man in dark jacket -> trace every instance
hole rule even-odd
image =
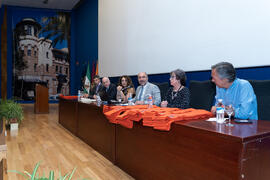
[[[100,77],[97,75],[96,74],[93,78],[94,84],[93,82],[93,86],[90,90],[89,94],[90,98],[95,98],[95,96],[101,92],[103,88],[103,86],[101,82],[100,81]]]
[[[96,95],[100,93],[102,91],[103,87],[102,83],[100,81],[100,77],[97,75],[96,74],[93,78],[93,84],[92,84],[90,89],[89,94],[84,94],[84,97],[87,97],[96,99]]]
[[[102,100],[108,101],[115,100],[116,100],[116,98],[117,90],[116,85],[112,84],[109,79],[108,77],[104,77],[102,80],[103,87],[102,94],[100,95]]]

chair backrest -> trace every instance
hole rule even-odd
[[[204,109],[210,111],[214,101],[214,99],[216,92],[216,88],[215,84],[210,81],[211,80],[205,81],[196,81],[192,80],[189,82],[190,98],[190,107],[197,109]]]
[[[165,100],[167,92],[169,88],[169,86],[168,82],[165,82],[161,83],[152,83],[158,86],[160,90],[161,96],[161,100]]]
[[[253,88],[257,98],[258,120],[270,120],[270,80],[249,80]]]

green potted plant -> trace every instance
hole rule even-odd
[[[7,172],[13,172],[22,175],[25,179],[30,180],[56,180],[54,179],[61,180],[71,180],[75,172],[76,168],[73,169],[71,173],[68,173],[62,176],[61,174],[61,170],[60,169],[58,173],[59,175],[58,179],[54,174],[55,174],[53,170],[50,171],[48,176],[47,178],[43,172],[43,175],[41,176],[39,176],[38,172],[37,174],[38,167],[39,169],[40,162],[38,162],[35,167],[31,175],[28,171],[21,172],[16,170],[10,170]],[[82,180],[86,180],[84,177]]]
[[[18,125],[23,119],[23,111],[21,105],[12,100],[2,100],[0,104],[0,118],[4,119],[6,120],[6,124],[10,125],[11,130],[16,129],[18,129]]]

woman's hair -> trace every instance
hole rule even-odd
[[[124,78],[127,80],[127,86],[134,87],[134,86],[130,77],[125,75],[124,75],[120,77],[118,83],[119,86],[123,86],[122,85],[121,81],[123,77]]]
[[[181,85],[184,85],[185,87],[186,83],[186,75],[184,71],[180,69],[177,69],[173,71],[169,74],[172,75],[172,73],[174,73],[176,77],[176,79],[180,81]]]

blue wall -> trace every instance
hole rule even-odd
[[[12,18],[11,13],[12,15],[12,9],[11,7],[7,7],[7,99],[10,99],[12,96],[12,76],[13,78],[12,71],[12,54],[13,50],[12,46],[13,42],[12,43],[13,38],[12,33]]]
[[[1,46],[1,30],[3,19],[4,12],[3,7],[0,7],[0,48]],[[2,97],[1,94],[1,80],[2,76],[1,78],[2,73],[1,68],[2,70],[1,66],[2,62],[1,64],[1,49],[0,51],[0,99]]]
[[[78,7],[72,11],[73,22],[72,26],[72,39],[74,45],[73,48],[74,53],[72,57],[75,61],[71,70],[75,76],[71,77],[72,79],[71,90],[71,94],[76,94],[77,90],[82,87],[81,80],[85,75],[88,62],[91,68],[94,60],[95,62],[98,58],[98,0],[92,0],[90,1],[82,1],[79,7]]]
[[[236,68],[237,77],[242,79],[253,80],[263,80],[270,79],[270,66],[266,66],[262,67],[258,67],[240,68]],[[206,71],[196,71],[186,72],[187,78],[187,86],[189,86],[189,81],[192,80],[203,81],[212,79],[211,78],[211,71],[210,69]],[[149,75],[149,81],[152,82],[169,82],[170,73],[165,73],[165,74],[161,74]],[[131,76],[133,82],[136,88],[138,85],[137,76]],[[119,77],[114,77],[110,78],[113,83],[117,84],[118,82]]]

